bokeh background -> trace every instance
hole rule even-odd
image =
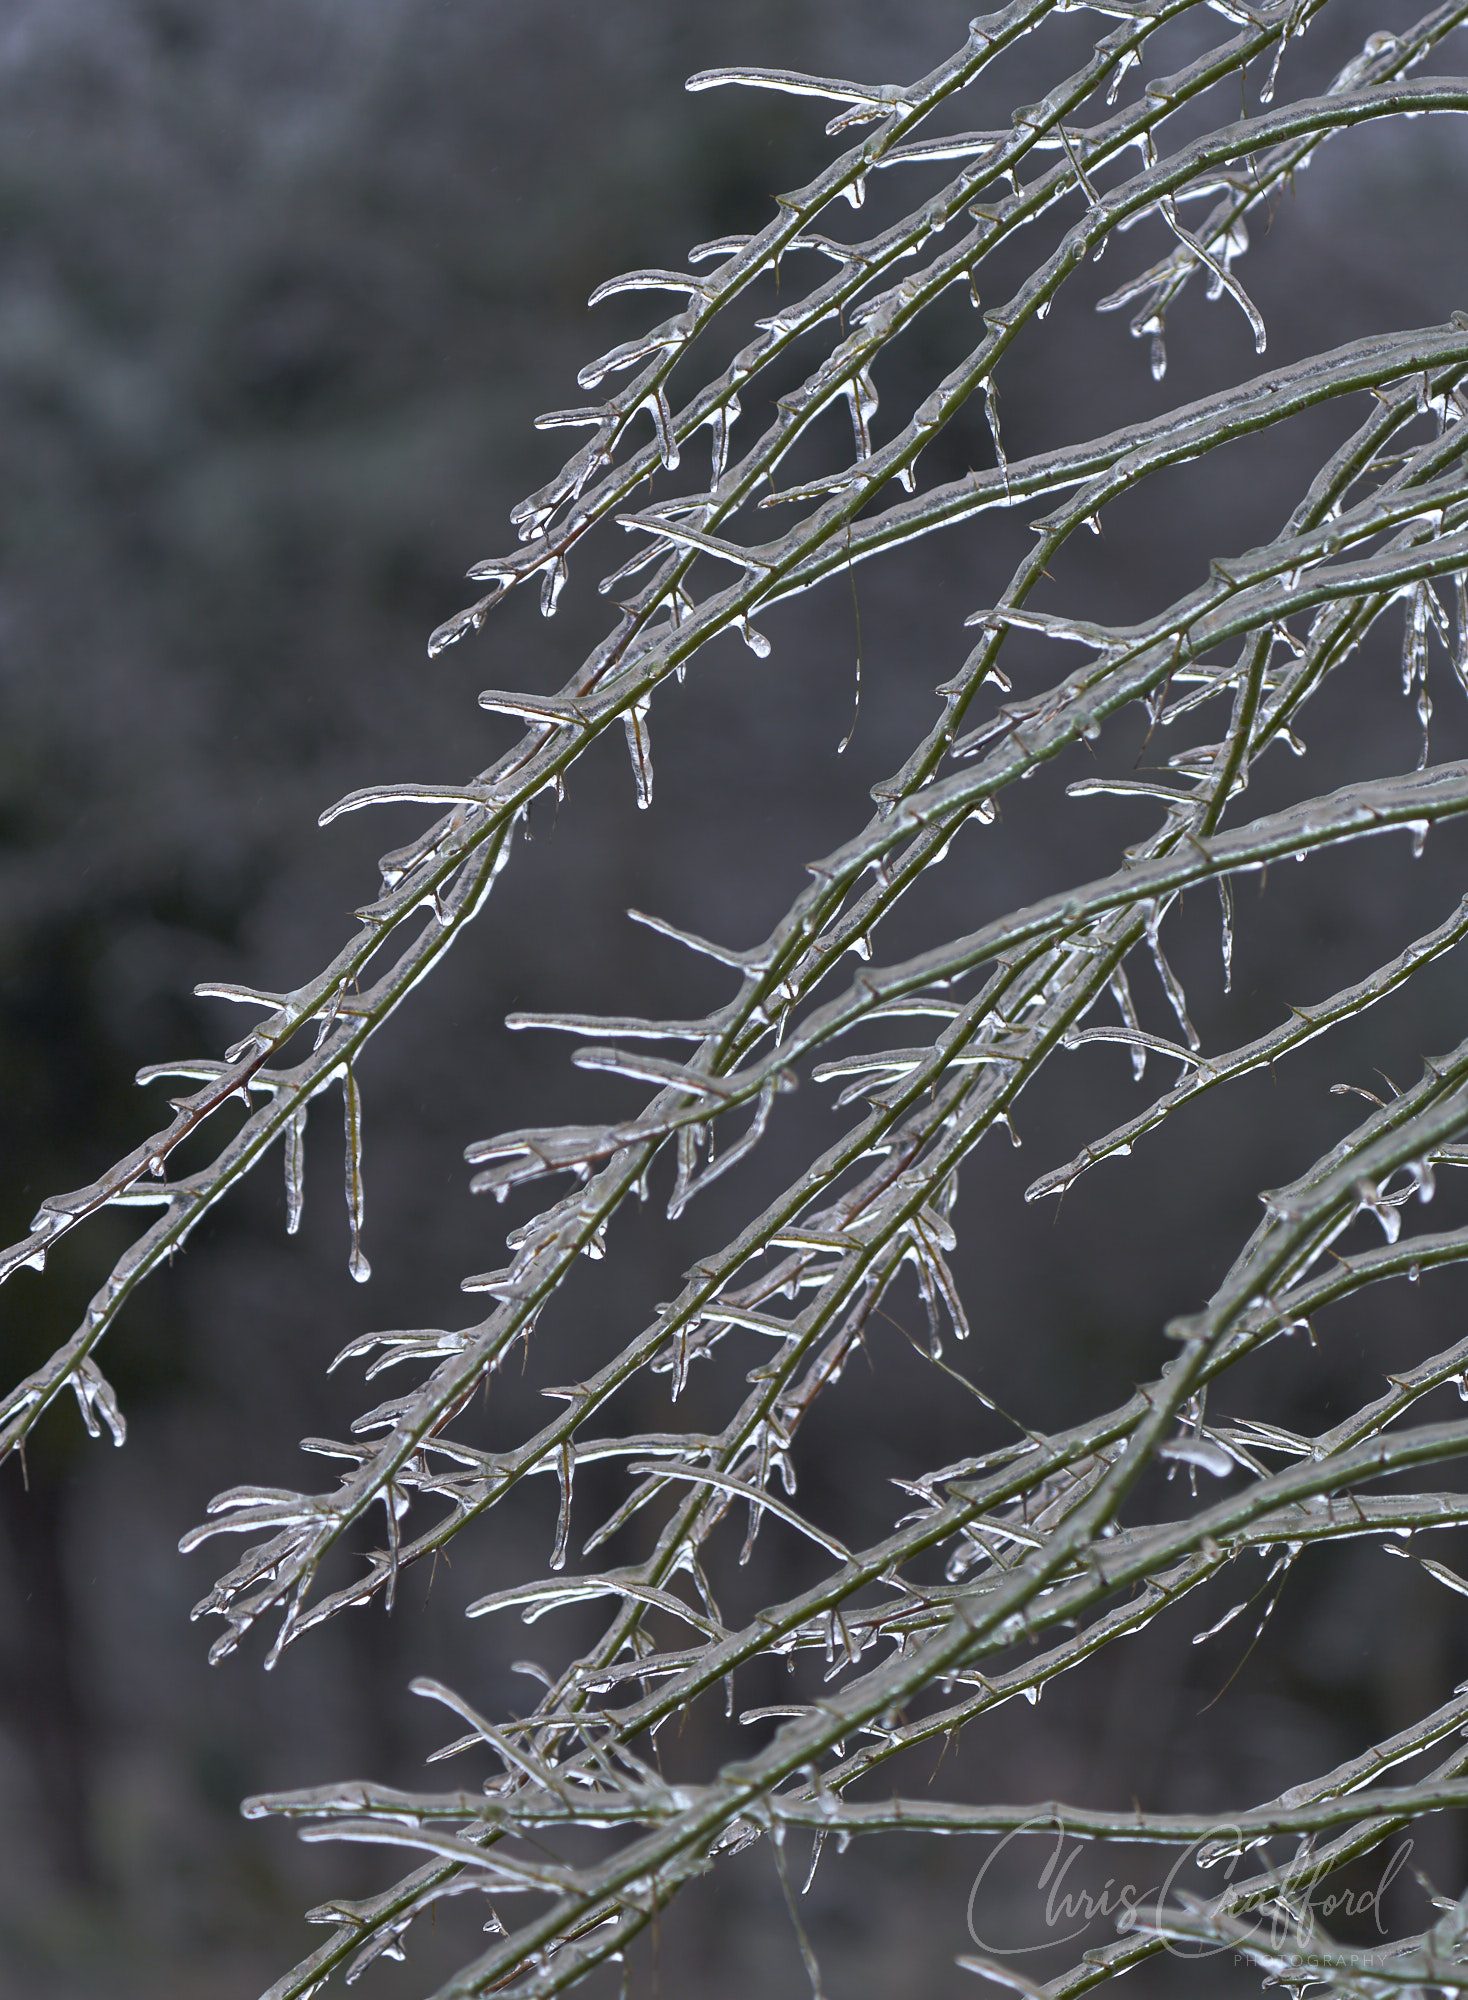
[[[317,811],[358,784],[468,775],[504,746],[504,725],[474,707],[480,685],[556,687],[604,627],[585,562],[550,624],[516,599],[481,636],[430,664],[425,634],[465,599],[462,570],[506,540],[508,507],[558,462],[532,415],[576,400],[575,369],[622,330],[583,311],[594,283],[762,219],[826,154],[813,107],[744,93],[685,96],[690,71],[736,59],[905,81],[950,50],[967,14],[944,0],[600,0],[251,0],[4,0],[0,48],[0,1238],[20,1234],[41,1196],[91,1179],[157,1117],[131,1080],[141,1063],[220,1047],[238,1020],[189,994],[203,977],[294,984],[336,948],[392,834],[352,817],[319,834]],[[860,572],[863,706],[848,755],[855,635],[846,584],[771,615],[772,660],[715,647],[659,721],[657,805],[639,815],[619,749],[588,760],[555,824],[542,820],[470,935],[364,1062],[371,1288],[349,1282],[336,1130],[314,1115],[304,1233],[287,1243],[275,1175],[255,1176],[130,1311],[106,1361],[132,1426],[124,1452],[89,1443],[68,1407],[0,1477],[0,1992],[41,2000],[233,1999],[260,1991],[312,1943],[305,1906],[389,1879],[380,1861],[239,1819],[244,1794],[359,1774],[412,1785],[442,1731],[404,1687],[433,1672],[491,1710],[524,1699],[518,1631],[464,1623],[469,1596],[544,1563],[546,1519],[538,1497],[398,1605],[336,1621],[262,1676],[258,1648],[213,1671],[187,1611],[220,1567],[175,1547],[223,1485],[297,1477],[299,1435],[342,1431],[363,1394],[324,1363],[368,1327],[457,1323],[460,1276],[496,1264],[508,1212],[472,1201],[461,1151],[477,1135],[626,1102],[568,1068],[566,1043],[503,1033],[513,1006],[692,1011],[722,997],[720,976],[625,921],[634,904],[741,946],[764,934],[815,858],[864,818],[866,787],[896,767],[967,648],[960,624],[1019,556],[1023,530],[1001,522]],[[1397,1076],[1461,1035],[1463,974],[1446,964],[1337,1048],[1245,1086],[1073,1192],[1059,1222],[1021,1190],[1134,1102],[1126,1062],[1091,1050],[1038,1091],[1022,1154],[976,1162],[960,1210],[975,1341],[960,1363],[1026,1420],[1052,1425],[1113,1402],[1162,1360],[1164,1320],[1200,1302],[1257,1215],[1257,1191],[1297,1173],[1352,1115],[1327,1084]],[[1162,1633],[953,1753],[941,1784],[998,1796],[1227,1809],[1308,1775],[1435,1704],[1468,1669],[1461,1605],[1405,1565],[1341,1552],[1303,1566],[1260,1648]],[[1271,326],[1271,360],[1468,307],[1463,133],[1441,120],[1327,147],[1244,267]],[[1213,911],[1186,913],[1178,947],[1206,1044],[1224,1047],[1358,973],[1445,914],[1463,888],[1463,843],[1441,835],[1415,868],[1396,850],[1333,857],[1244,896],[1235,994],[1221,995]],[[1232,305],[1184,302],[1161,389],[1121,319],[1089,308],[1154,241],[1129,243],[1020,356],[1003,385],[1011,456],[1246,375],[1257,365]],[[1185,588],[1206,556],[1269,534],[1341,426],[1337,416],[1157,485],[1069,573],[1099,616],[1132,616]],[[971,1990],[955,1969],[978,1852],[899,1843],[824,1866],[806,1916],[833,1994]],[[888,1480],[971,1450],[982,1414],[914,1360],[901,1328],[812,1428],[806,1498],[845,1533],[877,1533],[901,1503]],[[636,1980],[716,1996],[805,1986],[775,1875],[757,1852],[687,1895]],[[958,856],[913,932],[1052,889],[1148,824],[1114,803],[1060,804],[1058,778]],[[1273,1357],[1254,1387],[1279,1421],[1319,1428],[1461,1323],[1462,1288],[1446,1277],[1337,1320],[1318,1353]],[[546,1381],[597,1358],[737,1210],[715,1206],[682,1237],[635,1226],[555,1339]],[[1415,762],[1418,731],[1388,644],[1344,675],[1310,735],[1315,788]],[[123,1233],[104,1218],[42,1282],[22,1273],[0,1302],[7,1381],[64,1339]],[[1390,11],[1334,0],[1294,60],[1327,76]],[[897,412],[958,352],[946,319],[894,357],[878,386]],[[419,1993],[455,1959],[429,1935],[363,1990]],[[991,449],[979,418],[932,448],[923,476],[949,477]],[[1445,1825],[1412,1858],[1444,1890],[1462,1887],[1462,1837]],[[1435,751],[1464,755],[1463,699],[1438,660]],[[830,1128],[813,1093],[775,1137],[798,1153]],[[990,120],[1041,87],[1041,57],[1020,57]],[[1227,1981],[1227,1968],[1163,1965],[1153,1991]],[[1142,747],[1123,727],[1102,753],[1129,770]],[[1033,1867],[1005,1893],[1034,1901]]]

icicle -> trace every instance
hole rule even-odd
[[[90,1437],[101,1438],[103,1424],[111,1434],[114,1444],[119,1447],[125,1442],[126,1425],[113,1389],[94,1362],[88,1357],[83,1357],[71,1377],[71,1383],[83,1421]]]
[[[722,404],[714,409],[706,420],[713,434],[711,484],[716,487],[723,478],[727,469],[731,429],[742,413],[738,395],[731,393]]]
[[[363,1220],[362,1129],[360,1097],[354,1073],[349,1063],[342,1068],[345,1139],[345,1185],[351,1237],[348,1268],[353,1279],[361,1284],[371,1277],[371,1267],[361,1248],[360,1240]]]
[[[1416,706],[1416,711],[1422,731],[1422,746],[1416,769],[1426,769],[1430,750],[1430,724],[1432,712],[1432,703],[1425,672],[1421,680]]]
[[[283,1149],[287,1233],[293,1235],[298,1232],[303,1212],[304,1194],[304,1140],[307,1112],[303,1105],[287,1120]]]
[[[652,418],[661,463],[666,470],[675,470],[680,462],[680,454],[666,391],[661,383],[652,395],[640,406],[647,409]]]
[[[1154,382],[1161,382],[1166,375],[1167,361],[1163,321],[1160,315],[1155,313],[1143,318],[1133,330],[1141,336],[1150,336],[1150,371]]]
[[[1249,1600],[1245,1599],[1234,1605],[1212,1624],[1194,1635],[1191,1643],[1196,1646],[1215,1636],[1224,1629],[1247,1608]]]
[[[564,555],[558,555],[542,572],[540,607],[541,616],[549,618],[554,615],[567,578],[567,564]]]
[[[1000,425],[997,390],[991,377],[986,376],[981,386],[986,416],[994,445],[997,464],[1007,492],[1009,485],[1008,463],[1004,449]]]
[[[1184,991],[1163,952],[1160,940],[1160,927],[1164,913],[1160,905],[1154,902],[1150,905],[1146,921],[1146,935],[1160,981],[1190,1048],[1196,1050],[1200,1045],[1200,1039],[1189,1018]]]
[[[879,405],[878,395],[868,370],[863,368],[858,370],[845,386],[845,392],[850,412],[857,460],[865,460],[871,456],[872,448],[870,421],[877,412]]]
[[[910,1235],[910,1254],[917,1272],[920,1292],[929,1318],[931,1359],[937,1360],[941,1354],[941,1335],[938,1312],[940,1302],[945,1309],[956,1338],[962,1341],[968,1339],[970,1330],[958,1287],[942,1251],[954,1248],[952,1227],[930,1209],[914,1219]]]
[[[679,628],[692,615],[696,607],[693,599],[681,583],[674,582],[657,602],[667,610],[672,627]],[[686,658],[681,658],[675,665],[675,677],[681,685],[686,678],[687,664]]]
[[[690,1200],[744,1158],[759,1142],[763,1136],[775,1091],[783,1086],[777,1081],[773,1088],[767,1085],[759,1094],[753,1118],[745,1132],[735,1143],[713,1160],[701,1175],[694,1179],[692,1173],[697,1161],[697,1154],[692,1142],[696,1136],[694,1128],[686,1128],[680,1139],[686,1135],[690,1142],[687,1154],[680,1150],[678,1178],[668,1204],[669,1219],[676,1219]]]
[[[844,755],[853,740],[860,717],[862,689],[862,650],[860,637],[859,610],[856,606],[855,587],[853,582],[853,604],[857,619],[856,641],[854,657],[854,675],[853,708],[851,719],[846,731],[836,746],[838,755]]]
[[[1418,581],[1411,590],[1404,639],[1402,661],[1402,682],[1404,695],[1410,695],[1418,679],[1425,680],[1426,668],[1428,614],[1425,587]]]
[[[1142,1031],[1124,966],[1118,963],[1109,983],[1124,1025],[1134,1037],[1140,1037]],[[1134,1079],[1140,1081],[1144,1077],[1147,1049],[1142,1040],[1133,1040],[1131,1044],[1131,1060]]]
[[[1107,106],[1113,106],[1117,101],[1123,81],[1129,69],[1140,62],[1140,52],[1134,47],[1129,47],[1121,50],[1115,71],[1107,90],[1106,99]]]
[[[1232,972],[1235,934],[1234,926],[1232,890],[1228,877],[1219,875],[1218,886],[1221,910],[1221,942],[1225,993],[1232,992]]]
[[[636,703],[624,714],[623,721],[636,788],[638,808],[644,810],[651,807],[653,794],[653,770],[650,737],[646,720],[650,703],[645,699]]]
[[[558,1571],[564,1566],[568,1549],[571,1517],[572,1488],[574,1471],[574,1455],[569,1441],[562,1441],[558,1453],[558,1470],[560,1499],[554,1545],[549,1560],[551,1569]]]

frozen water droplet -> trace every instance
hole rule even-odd
[[[741,614],[736,621],[740,634],[748,648],[760,659],[769,658],[771,651],[771,643],[765,635],[751,626],[747,618]]]

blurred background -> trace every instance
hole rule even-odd
[[[906,82],[958,44],[968,15],[943,0],[608,0],[511,8],[479,0],[5,0],[0,47],[0,1241],[21,1234],[41,1197],[89,1181],[163,1115],[132,1083],[140,1064],[221,1048],[239,1018],[189,993],[205,977],[290,986],[326,962],[410,819],[314,826],[319,809],[359,784],[467,777],[506,746],[505,723],[475,708],[479,686],[558,687],[605,626],[585,560],[549,624],[516,596],[482,634],[430,664],[425,635],[468,596],[461,572],[508,541],[507,509],[560,462],[531,417],[576,401],[575,369],[640,320],[587,319],[586,293],[619,269],[679,263],[694,242],[759,224],[828,154],[815,107],[746,92],[685,96],[692,70],[737,59]],[[817,857],[865,819],[867,787],[897,767],[968,648],[960,621],[1002,583],[1026,539],[1005,521],[859,571],[863,702],[848,755],[856,636],[846,582],[769,615],[772,659],[717,646],[655,714],[657,805],[639,815],[619,745],[585,761],[555,824],[541,819],[464,944],[377,1040],[363,1066],[371,1287],[351,1284],[332,1108],[313,1113],[305,1229],[288,1243],[275,1171],[253,1176],[130,1310],[104,1360],[131,1424],[124,1452],[91,1443],[67,1406],[0,1475],[0,1992],[47,2000],[252,1996],[317,1941],[301,1911],[400,1872],[238,1817],[246,1793],[360,1775],[412,1786],[443,1730],[404,1691],[414,1673],[435,1673],[491,1712],[531,1700],[517,1628],[465,1624],[469,1596],[544,1565],[548,1516],[538,1494],[398,1603],[335,1621],[263,1676],[258,1645],[216,1670],[187,1612],[233,1551],[175,1552],[220,1487],[319,1476],[296,1439],[345,1429],[364,1393],[324,1364],[369,1327],[461,1323],[460,1277],[498,1263],[508,1211],[473,1201],[461,1151],[476,1136],[630,1101],[569,1068],[565,1041],[504,1034],[510,1007],[691,1012],[723,998],[722,976],[625,921],[633,904],[741,947],[763,936]],[[1292,1177],[1354,1118],[1328,1083],[1400,1081],[1461,1036],[1463,974],[1449,960],[1343,1041],[1226,1095],[1073,1190],[1060,1219],[1021,1190],[1138,1102],[1122,1056],[1090,1049],[1038,1089],[1020,1153],[976,1160],[958,1212],[975,1342],[955,1359],[1002,1402],[1047,1428],[1111,1404],[1161,1364],[1165,1319],[1199,1304],[1258,1215],[1257,1190]],[[1247,1619],[1205,1648],[1165,1630],[953,1752],[940,1791],[1226,1811],[1309,1775],[1440,1701],[1468,1669],[1461,1606],[1412,1567],[1342,1550],[1303,1564],[1253,1655]],[[1328,146],[1244,263],[1277,360],[1468,307],[1464,133],[1437,119]],[[1421,864],[1381,842],[1243,892],[1235,993],[1221,994],[1215,905],[1183,912],[1177,950],[1206,1047],[1225,1048],[1367,969],[1448,912],[1464,888],[1463,841],[1436,834]],[[1128,238],[1001,377],[1011,457],[1245,377],[1258,365],[1234,306],[1190,296],[1176,312],[1167,382],[1094,298],[1166,246]],[[1069,586],[1100,617],[1135,616],[1187,588],[1205,559],[1270,534],[1348,419],[1338,413],[1161,482],[1074,559]],[[974,1844],[888,1843],[823,1866],[806,1913],[831,1993],[959,1992]],[[912,1357],[920,1309],[812,1424],[804,1496],[845,1535],[877,1535],[902,1505],[889,1481],[972,1450],[986,1418]],[[776,1876],[758,1849],[687,1893],[636,1980],[711,1996],[806,1988]],[[1055,806],[1069,763],[952,862],[911,937],[1054,889],[1151,823],[1115,801]],[[1336,1319],[1320,1349],[1260,1365],[1257,1413],[1318,1429],[1461,1328],[1462,1288],[1448,1276]],[[1389,645],[1358,661],[1320,708],[1305,769],[1267,766],[1248,809],[1417,760],[1418,728]],[[561,1327],[541,1381],[594,1364],[747,1205],[742,1188],[677,1234],[633,1223]],[[127,1230],[105,1216],[40,1280],[22,1273],[0,1301],[7,1383],[65,1339]],[[957,356],[967,317],[912,337],[878,380],[899,415]],[[1391,11],[1335,0],[1292,61],[1327,77]],[[362,1990],[418,1994],[458,1961],[459,1945],[426,1934]],[[923,479],[950,478],[992,450],[979,415],[929,451]],[[771,1139],[787,1168],[832,1128],[813,1090]],[[1435,755],[1468,752],[1462,695],[1437,661]],[[971,122],[1001,122],[1050,78],[1027,53]],[[1462,1887],[1463,1840],[1447,1825],[1411,1858],[1442,1890]],[[1159,1993],[1240,1976],[1169,1962],[1147,1975]],[[1102,750],[1130,770],[1139,731]],[[1034,1901],[1033,1866],[1003,1892]]]

